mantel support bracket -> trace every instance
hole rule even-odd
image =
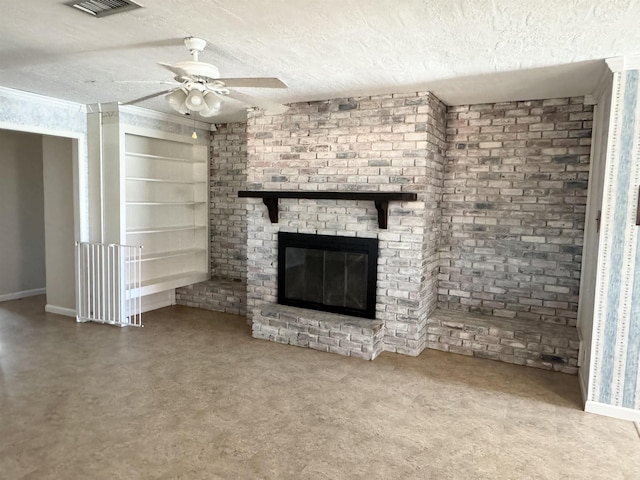
[[[278,206],[279,198],[272,198],[264,197],[262,202],[266,205],[271,223],[278,223],[278,219],[279,215]]]
[[[378,224],[380,229],[387,229],[388,209],[388,201],[375,201],[374,203],[378,214]]]

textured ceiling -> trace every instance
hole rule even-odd
[[[190,59],[181,39],[186,36],[202,36],[211,43],[200,59],[215,64],[226,77],[277,76],[291,87],[286,90],[245,89],[241,92],[285,103],[369,94],[430,90],[449,104],[474,103],[588,94],[594,89],[604,65],[601,59],[640,52],[640,0],[325,0],[313,2],[298,0],[142,0],[144,9],[96,19],[69,7],[59,0],[32,0],[24,2],[1,0],[0,34],[0,85],[83,103],[126,101],[171,87],[171,75],[155,62],[172,63]],[[242,105],[231,100],[215,123],[243,117]],[[139,105],[171,113],[162,97]]]

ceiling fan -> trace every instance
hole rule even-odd
[[[277,78],[266,77],[244,78],[220,78],[219,70],[214,65],[199,61],[199,55],[205,48],[207,44],[206,40],[195,37],[186,37],[184,43],[194,60],[179,62],[175,64],[158,63],[174,74],[174,80],[180,84],[173,88],[155,93],[124,103],[124,105],[131,105],[164,95],[170,106],[179,113],[184,114],[195,112],[203,117],[212,117],[219,113],[223,102],[226,97],[237,100],[249,106],[255,106],[274,114],[284,113],[290,107],[271,101],[257,98],[229,89],[233,88],[287,88],[286,84]]]

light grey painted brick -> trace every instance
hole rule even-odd
[[[329,346],[329,352],[334,353],[345,356],[349,356],[350,352],[350,350],[349,349],[338,346]]]
[[[526,346],[522,341],[509,339],[510,338],[503,338],[499,341],[502,345],[506,345],[515,348],[519,348],[523,349],[527,347]]]
[[[448,352],[450,347],[448,344],[445,344],[437,342],[427,342],[427,348],[443,351]]]
[[[349,352],[350,356],[358,358],[365,360],[371,360],[374,358],[371,352],[366,352],[353,350]]]
[[[319,336],[317,342],[323,344],[331,346],[336,346],[340,345],[340,338]]]
[[[253,330],[252,335],[253,338],[268,340],[270,340],[273,338],[268,333],[260,331]]]
[[[498,353],[503,354],[513,354],[513,348],[509,346],[503,345],[497,344],[499,345],[491,344],[487,346],[487,350],[489,351]],[[513,362],[508,362],[511,363]]]
[[[465,348],[463,345],[462,347],[451,345],[449,348],[449,352],[468,356],[473,356],[473,349],[471,348]]]
[[[586,195],[586,176],[578,179],[576,171],[588,171],[589,151],[580,155],[570,152],[580,143],[553,143],[555,138],[561,142],[571,139],[572,131],[589,138],[594,107],[584,104],[584,98],[570,98],[572,122],[563,110],[570,99],[549,99],[537,113],[530,107],[511,106],[506,111],[501,104],[486,104],[474,112],[477,118],[463,119],[454,107],[449,107],[447,115],[447,159],[444,172],[442,240],[452,259],[464,259],[464,280],[447,277],[440,280],[440,306],[508,317],[515,312],[519,318],[571,325],[575,323],[577,303],[567,300],[577,294],[577,288],[559,284],[563,274],[560,262],[569,263],[579,279],[581,246],[564,259],[550,255],[547,247],[555,245],[572,245],[571,234],[582,237],[584,224],[584,206],[575,200]],[[487,293],[498,287],[504,291],[497,293],[506,307],[496,306],[496,299],[486,295],[472,295],[470,301],[465,283],[469,278],[484,283]],[[553,312],[522,312],[522,305],[541,305],[542,299]],[[505,264],[515,267],[501,272],[502,278],[487,276],[487,272]],[[544,268],[544,273],[530,275],[531,265]],[[550,292],[553,296],[545,297],[531,294],[539,291]],[[501,226],[519,220],[507,231]],[[441,251],[441,269],[448,265]],[[484,239],[500,239],[496,246]],[[462,106],[470,109],[478,106]]]
[[[328,352],[329,350],[329,345],[313,342],[310,341],[308,344],[308,348],[321,351]]]

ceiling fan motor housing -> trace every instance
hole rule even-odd
[[[185,61],[174,64],[176,67],[185,71],[190,76],[186,78],[176,77],[177,80],[181,82],[188,80],[192,80],[197,79],[197,80],[205,83],[214,81],[220,77],[218,68],[213,65],[207,63],[195,61]]]
[[[202,52],[206,46],[207,42],[204,39],[196,37],[188,37],[184,39],[184,43],[187,48],[192,55],[196,52]]]

